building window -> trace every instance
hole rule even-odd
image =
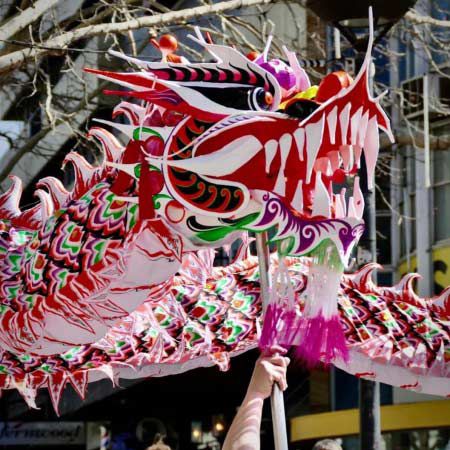
[[[450,197],[450,149],[445,150],[436,150],[432,151],[432,174],[433,192],[434,214],[434,242],[445,240],[450,238],[450,209],[449,205]],[[448,121],[444,124],[440,124],[440,126],[433,129],[433,135],[438,136],[446,134],[445,130],[448,129]]]
[[[416,190],[415,155],[412,149],[402,150],[400,168],[400,180],[401,200],[399,204],[400,223],[401,228],[400,237],[400,253],[403,258],[414,251],[416,247]]]
[[[385,268],[392,263],[390,248],[391,246],[390,238],[391,230],[392,208],[389,200],[391,195],[390,193],[391,187],[391,174],[390,167],[386,163],[387,158],[382,155],[380,159],[376,176],[376,187],[375,191],[376,197],[375,201],[376,205],[376,228],[377,234],[376,238],[377,248],[377,262],[384,266]]]

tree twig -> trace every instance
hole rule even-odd
[[[147,27],[165,26],[190,20],[202,19],[206,16],[213,14],[219,14],[231,10],[247,7],[272,3],[277,0],[230,0],[210,5],[204,5],[192,8],[169,12],[152,16],[144,16],[121,22],[106,24],[100,24],[87,26],[71,31],[66,32],[56,37],[49,39],[42,44],[44,47],[65,49],[73,42],[99,35],[125,33],[129,31]],[[41,57],[50,51],[43,48],[32,48],[15,51],[0,57],[0,73],[6,72],[17,67],[28,60]]]
[[[59,0],[38,0],[32,5],[28,8],[24,10],[0,27],[0,40],[4,40],[9,38],[27,27],[36,20],[43,14],[58,3]]]
[[[419,14],[413,10],[411,10],[406,13],[405,17],[407,20],[416,24],[428,24],[440,27],[444,27],[449,28],[450,26],[450,21],[448,20],[444,20],[436,19],[430,16],[426,16]]]

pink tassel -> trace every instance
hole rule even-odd
[[[288,346],[292,345],[286,342],[285,336],[286,330],[287,313],[294,310],[294,299],[295,295],[292,286],[287,269],[281,256],[280,258],[278,268],[274,273],[271,285],[270,300],[266,308],[264,316],[264,321],[259,342],[259,347],[263,352],[275,345]]]
[[[259,346],[262,351],[267,350],[276,344],[284,347],[297,346],[295,354],[309,368],[316,366],[320,363],[329,364],[336,359],[341,359],[347,362],[349,355],[337,308],[337,298],[343,266],[334,253],[335,249],[325,242],[322,246],[316,249],[308,278],[308,285],[305,295],[305,307],[302,314],[295,307],[296,302],[288,272],[281,258],[278,269],[274,274],[270,296],[270,301],[266,308]]]
[[[339,255],[333,243],[324,240],[311,254],[312,262],[308,276],[308,285],[305,294],[305,307],[303,313],[303,318],[300,325],[297,354],[305,362],[308,367],[312,367],[321,362],[328,364],[336,358],[348,359],[348,352],[343,331],[341,327],[338,312],[337,299],[341,278],[344,268]]]
[[[285,312],[282,319],[283,321],[283,326],[282,331],[280,334],[280,341],[283,346],[288,347],[295,345],[298,345],[299,340],[300,326],[302,319],[294,309],[290,309]]]
[[[281,305],[274,303],[270,303],[267,307],[264,318],[263,326],[261,334],[259,341],[259,346],[262,352],[269,350],[273,346],[279,343],[279,339],[278,332],[277,328],[279,327],[281,317],[283,313],[283,309]]]
[[[309,369],[316,366],[318,362],[322,362],[327,365],[336,359],[341,359],[346,362],[348,362],[349,355],[344,333],[340,324],[339,317],[336,315],[327,320],[321,313],[320,315],[304,320],[300,327],[299,335],[300,341],[295,353],[297,357],[303,361]]]

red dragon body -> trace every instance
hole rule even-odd
[[[75,165],[75,188],[69,193],[56,178],[42,179],[37,193],[42,203],[26,212],[19,209],[20,180],[14,179],[10,190],[0,198],[1,235],[0,288],[0,389],[17,388],[31,405],[38,387],[48,387],[56,409],[63,388],[69,381],[83,397],[87,383],[103,376],[118,377],[160,376],[215,363],[226,369],[230,356],[257,346],[262,312],[257,264],[247,251],[247,232],[271,231],[272,241],[278,244],[279,258],[273,257],[274,281],[283,269],[290,298],[280,305],[300,320],[295,344],[301,346],[314,334],[317,356],[359,376],[439,395],[449,395],[449,290],[436,299],[421,299],[412,292],[410,276],[393,288],[375,286],[370,279],[371,265],[350,276],[343,271],[363,230],[363,199],[357,175],[347,192],[336,188],[338,178],[356,176],[363,151],[371,186],[379,147],[379,128],[391,136],[388,120],[378,100],[371,97],[368,86],[370,47],[361,71],[354,80],[340,74],[327,75],[314,98],[306,76],[291,52],[285,51],[290,65],[261,56],[254,62],[230,47],[206,43],[200,36],[197,40],[215,61],[202,63],[170,62],[151,63],[128,58],[140,71],[117,73],[90,70],[130,90],[113,92],[140,100],[134,103],[120,102],[113,116],[124,115],[129,123],[99,121],[119,131],[123,142],[107,130],[95,126],[89,134],[100,141],[105,157],[101,167],[92,167],[79,155],[71,152],[65,160]],[[338,359],[332,350],[322,358],[331,338],[325,329],[311,335],[311,329],[318,323],[339,324],[347,356]],[[235,263],[221,269],[212,266],[214,248],[226,247],[240,237],[244,242]]]

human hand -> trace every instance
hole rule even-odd
[[[273,346],[268,352],[260,356],[255,365],[255,366],[248,390],[248,395],[254,395],[264,399],[269,397],[271,395],[274,383],[278,384],[280,389],[284,391],[287,387],[286,374],[287,367],[290,361],[289,358],[283,356],[287,350],[279,346]]]

